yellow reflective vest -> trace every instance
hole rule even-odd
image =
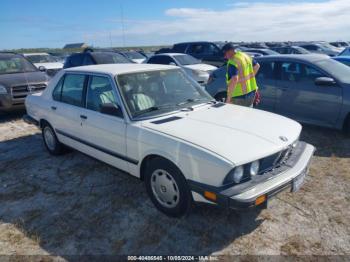
[[[228,94],[228,96],[235,97],[244,95],[249,93],[258,89],[255,78],[254,73],[252,58],[248,55],[239,51],[235,53],[233,58],[229,59],[227,63],[226,80],[227,86],[230,81],[228,73],[228,68],[231,64],[236,67],[238,71],[239,81],[235,87],[232,94]]]

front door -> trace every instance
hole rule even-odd
[[[104,75],[91,75],[88,82],[86,94],[86,107],[81,109],[81,139],[84,144],[84,149],[87,154],[92,155],[96,158],[127,172],[128,172],[128,164],[136,164],[137,161],[127,157],[125,136],[126,134],[126,124],[122,110],[120,101],[112,79],[108,76]],[[105,105],[114,106],[113,110],[104,110]]]
[[[280,68],[280,75],[279,80],[276,81],[277,89],[277,97],[276,112],[290,117],[302,122],[333,127],[336,122],[341,108],[342,100],[342,90],[340,86],[318,86],[315,84],[315,80],[320,77],[329,77],[326,74],[314,66],[302,63],[290,62],[282,62],[279,64]]]

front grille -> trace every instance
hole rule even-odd
[[[31,84],[27,85],[22,85],[14,86],[11,88],[12,98],[15,99],[23,99],[29,94],[39,92],[45,89],[46,88],[46,84]]]
[[[272,155],[265,158],[261,160],[259,174],[263,174],[272,170],[273,169],[278,167],[284,164],[289,158],[293,150],[293,147],[290,146],[290,147]]]

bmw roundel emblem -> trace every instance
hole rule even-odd
[[[288,138],[284,136],[281,136],[279,137],[281,141],[282,140],[284,142],[288,142]]]

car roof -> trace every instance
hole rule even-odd
[[[41,52],[43,53],[23,53],[24,56],[38,55],[50,55],[47,53]]]
[[[129,73],[133,73],[147,71],[166,70],[179,68],[175,66],[166,65],[148,64],[133,64],[129,63],[131,64],[106,64],[94,65],[84,66],[69,68],[65,69],[65,71],[74,72],[80,72],[101,73],[115,75],[117,75]]]
[[[181,53],[159,53],[161,54],[156,54],[153,56],[160,56],[164,55],[173,56],[180,56],[178,55],[189,56],[187,54]]]
[[[191,42],[182,42],[174,44],[174,45],[187,44],[197,44],[210,43],[214,43],[215,45],[215,42],[205,41],[193,41]]]
[[[282,54],[280,55],[273,55],[269,56],[257,57],[257,60],[261,60],[259,61],[266,60],[281,60],[285,59],[290,60],[295,60],[309,62],[313,62],[325,59],[329,59],[330,58],[326,55],[318,54]]]

